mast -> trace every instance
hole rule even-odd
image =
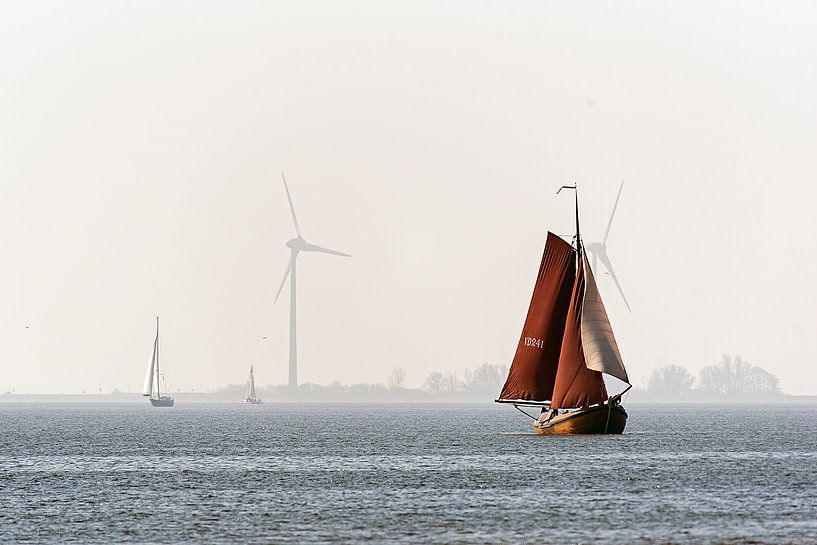
[[[605,309],[591,268],[584,251],[580,233],[578,189],[576,184],[562,187],[575,190],[576,251],[577,257],[577,274],[564,334],[554,387],[552,406],[556,408],[585,406],[609,399],[602,373],[611,375],[629,384],[629,380]]]
[[[577,183],[573,186],[575,194],[575,210],[576,232],[577,259],[580,261],[583,253],[580,233],[579,214],[578,188]]]
[[[583,253],[581,238],[580,234],[579,213],[578,188],[576,183],[571,186],[563,186],[557,191],[557,195],[562,189],[572,189],[575,193],[575,213],[576,233],[575,237],[576,241],[576,246],[577,258],[576,260],[577,268],[581,266],[581,260]]]
[[[156,320],[157,328],[155,345],[156,357],[155,355],[156,361],[155,369],[156,374],[157,394],[157,400],[160,396],[160,384],[159,361],[159,318],[157,315]]]

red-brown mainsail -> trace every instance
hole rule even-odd
[[[568,310],[575,278],[575,251],[572,246],[549,231],[526,319],[506,382],[499,397],[506,401],[513,399],[542,401],[551,399],[554,389],[554,385]]]

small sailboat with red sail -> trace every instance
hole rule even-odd
[[[527,315],[508,376],[497,402],[511,404],[532,419],[535,431],[543,435],[593,434],[621,434],[626,426],[627,413],[621,405],[621,398],[631,387],[614,334],[580,236],[577,186],[562,186],[576,191],[576,235],[570,243],[549,231]],[[605,374],[622,381],[626,386],[621,392],[609,396],[604,379]],[[527,406],[542,407],[538,418],[521,408]]]

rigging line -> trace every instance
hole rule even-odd
[[[627,394],[629,394],[628,393],[632,387],[632,385],[628,383],[628,387],[624,390],[618,394],[615,395],[610,398],[617,398],[622,401],[623,401],[623,396]]]
[[[624,400],[624,396],[629,396],[629,391],[631,388],[631,386],[627,386],[629,387],[621,394],[622,399],[622,403]]]
[[[538,420],[536,417],[534,417],[527,412],[518,407],[515,403],[514,405],[514,409],[515,407],[516,409],[530,418],[535,421]]]
[[[612,402],[612,395],[608,400],[608,411],[606,423],[605,422],[604,434],[606,434],[608,430],[609,422],[611,414]]]
[[[531,406],[542,407],[549,407],[552,401],[541,401],[541,402],[529,400],[511,400],[497,399],[493,402],[502,403],[509,403],[515,405]]]

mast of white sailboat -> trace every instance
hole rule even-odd
[[[155,353],[156,363],[155,367],[156,371],[156,377],[157,399],[160,398],[160,384],[159,361],[159,318],[157,315],[156,320],[157,327],[155,345]]]

